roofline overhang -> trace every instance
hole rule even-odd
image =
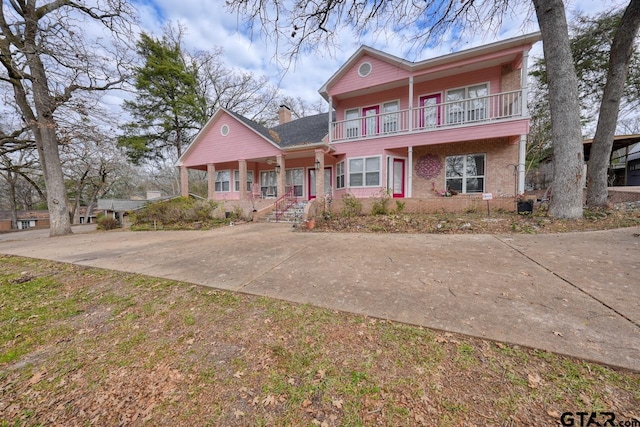
[[[334,147],[324,142],[317,142],[319,143],[314,143],[301,145],[297,145],[285,147],[280,148],[284,152],[288,152],[303,151],[311,149],[325,148],[328,151],[335,151]]]
[[[408,71],[414,72],[459,61],[467,60],[474,57],[488,54],[520,46],[530,46],[541,40],[541,32],[535,32],[520,36],[441,56],[417,62],[411,62],[365,45],[361,46],[329,79],[318,91],[323,98],[328,101],[328,89],[335,82],[365,54],[395,65]]]
[[[196,135],[192,142],[174,164],[174,167],[179,167],[183,166],[183,160],[197,144],[202,136],[209,128],[218,116],[225,113],[237,122],[239,123],[276,148],[282,150],[280,146],[264,136],[248,125],[241,120],[237,118],[235,114],[228,110],[221,107],[214,113]]]

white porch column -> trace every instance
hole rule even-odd
[[[248,199],[246,184],[247,180],[247,164],[246,160],[242,159],[239,162],[239,192],[240,200],[244,200]]]
[[[412,75],[409,79],[409,101],[408,105],[409,111],[408,123],[409,131],[413,131],[413,102],[414,94],[413,81],[413,77]]]
[[[527,135],[525,134],[520,135],[519,148],[518,175],[518,182],[517,191],[518,195],[524,193],[525,189],[525,178],[526,172],[525,168],[526,162],[526,145]]]
[[[210,200],[215,200],[215,168],[214,164],[207,164],[207,176],[208,188],[207,199]]]
[[[328,143],[331,144],[332,142],[332,114],[333,116],[332,110],[333,112],[332,98],[330,95],[328,98],[329,107],[328,120]]]
[[[181,196],[186,197],[188,197],[189,193],[188,171],[186,167],[187,166],[180,166],[180,190]]]
[[[522,62],[521,88],[522,90],[522,116],[527,117],[529,116],[527,99],[528,101],[528,55],[529,51],[525,50],[523,53]]]
[[[286,183],[285,178],[285,163],[283,155],[280,154],[276,156],[276,164],[279,168],[280,172],[277,175],[277,198],[284,196],[285,192],[285,187]],[[276,172],[278,169],[276,166]]]
[[[324,165],[325,167],[324,158],[324,152],[320,149],[316,149],[315,151],[314,168],[318,161],[319,163],[319,168],[315,172],[315,188],[316,198],[320,203],[324,203],[323,202],[325,196],[324,185]]]
[[[408,150],[408,163],[407,167],[408,173],[407,193],[407,197],[410,198],[412,197],[413,177],[413,147],[409,145]]]

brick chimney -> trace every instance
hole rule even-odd
[[[291,114],[292,116],[291,110],[289,107],[283,104],[279,106],[278,115],[279,124],[282,124],[287,123],[291,121]]]

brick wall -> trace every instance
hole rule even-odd
[[[507,64],[502,66],[501,73],[501,92],[506,92],[521,89],[521,69],[513,69],[512,64]]]
[[[445,157],[453,155],[476,154],[486,153],[485,188],[485,192],[492,192],[495,198],[502,196],[514,196],[516,192],[516,177],[515,173],[518,160],[518,145],[507,138],[490,140],[481,140],[451,144],[446,144],[418,147],[414,147],[413,153],[413,191],[412,196],[416,198],[442,198],[433,192],[434,185],[437,190],[445,190]],[[427,155],[438,155],[441,161],[442,169],[439,175],[431,179],[427,179],[417,176],[415,172],[416,165],[420,158]]]
[[[485,212],[487,209],[487,202],[482,200],[481,195],[458,195],[450,197],[438,197],[422,198],[400,199],[389,199],[388,208],[391,211],[398,209],[396,201],[404,203],[403,213],[427,213],[450,212]],[[507,211],[515,211],[515,197],[498,197],[489,202],[490,210],[494,211],[499,209]],[[370,214],[373,203],[380,199],[369,198],[367,199],[358,199],[362,204],[362,214]],[[342,210],[344,205],[342,199],[333,199],[330,205],[330,209],[332,213],[339,214]]]

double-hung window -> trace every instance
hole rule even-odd
[[[221,171],[216,171],[215,178],[215,192],[230,192],[230,170],[223,170]]]
[[[398,113],[399,109],[399,101],[391,101],[383,104],[383,133],[391,133],[399,131],[399,123],[398,125],[399,115]]]
[[[289,169],[285,171],[285,183],[288,188],[293,188],[293,195],[297,197],[301,197],[303,195],[304,175],[302,168],[298,168],[294,169]]]
[[[363,158],[355,158],[349,159],[349,187],[377,187],[381,185],[381,161],[380,157],[365,157]]]
[[[246,191],[252,191],[252,185],[254,180],[253,177],[253,171],[247,171]],[[235,169],[234,174],[234,190],[235,192],[239,192],[240,185],[239,184],[239,171]]]
[[[358,109],[353,109],[345,111],[345,115],[346,123],[345,121],[346,135],[347,138],[355,138],[359,136],[360,132],[360,122],[359,118],[360,118]]]
[[[345,163],[346,162],[342,161],[336,164],[336,187],[337,189],[341,189],[345,188]]]
[[[487,83],[461,88],[448,90],[446,94],[446,116],[448,124],[459,124],[469,122],[481,121],[487,119],[488,91],[488,85]]]
[[[260,171],[260,184],[261,192],[263,197],[277,197],[277,179],[276,172],[273,170],[269,171]]]
[[[450,156],[446,157],[445,165],[446,177],[446,186],[447,190],[453,190],[462,193],[480,193],[484,192],[485,175],[485,166],[486,158],[485,154],[472,154],[468,155],[464,155]]]

